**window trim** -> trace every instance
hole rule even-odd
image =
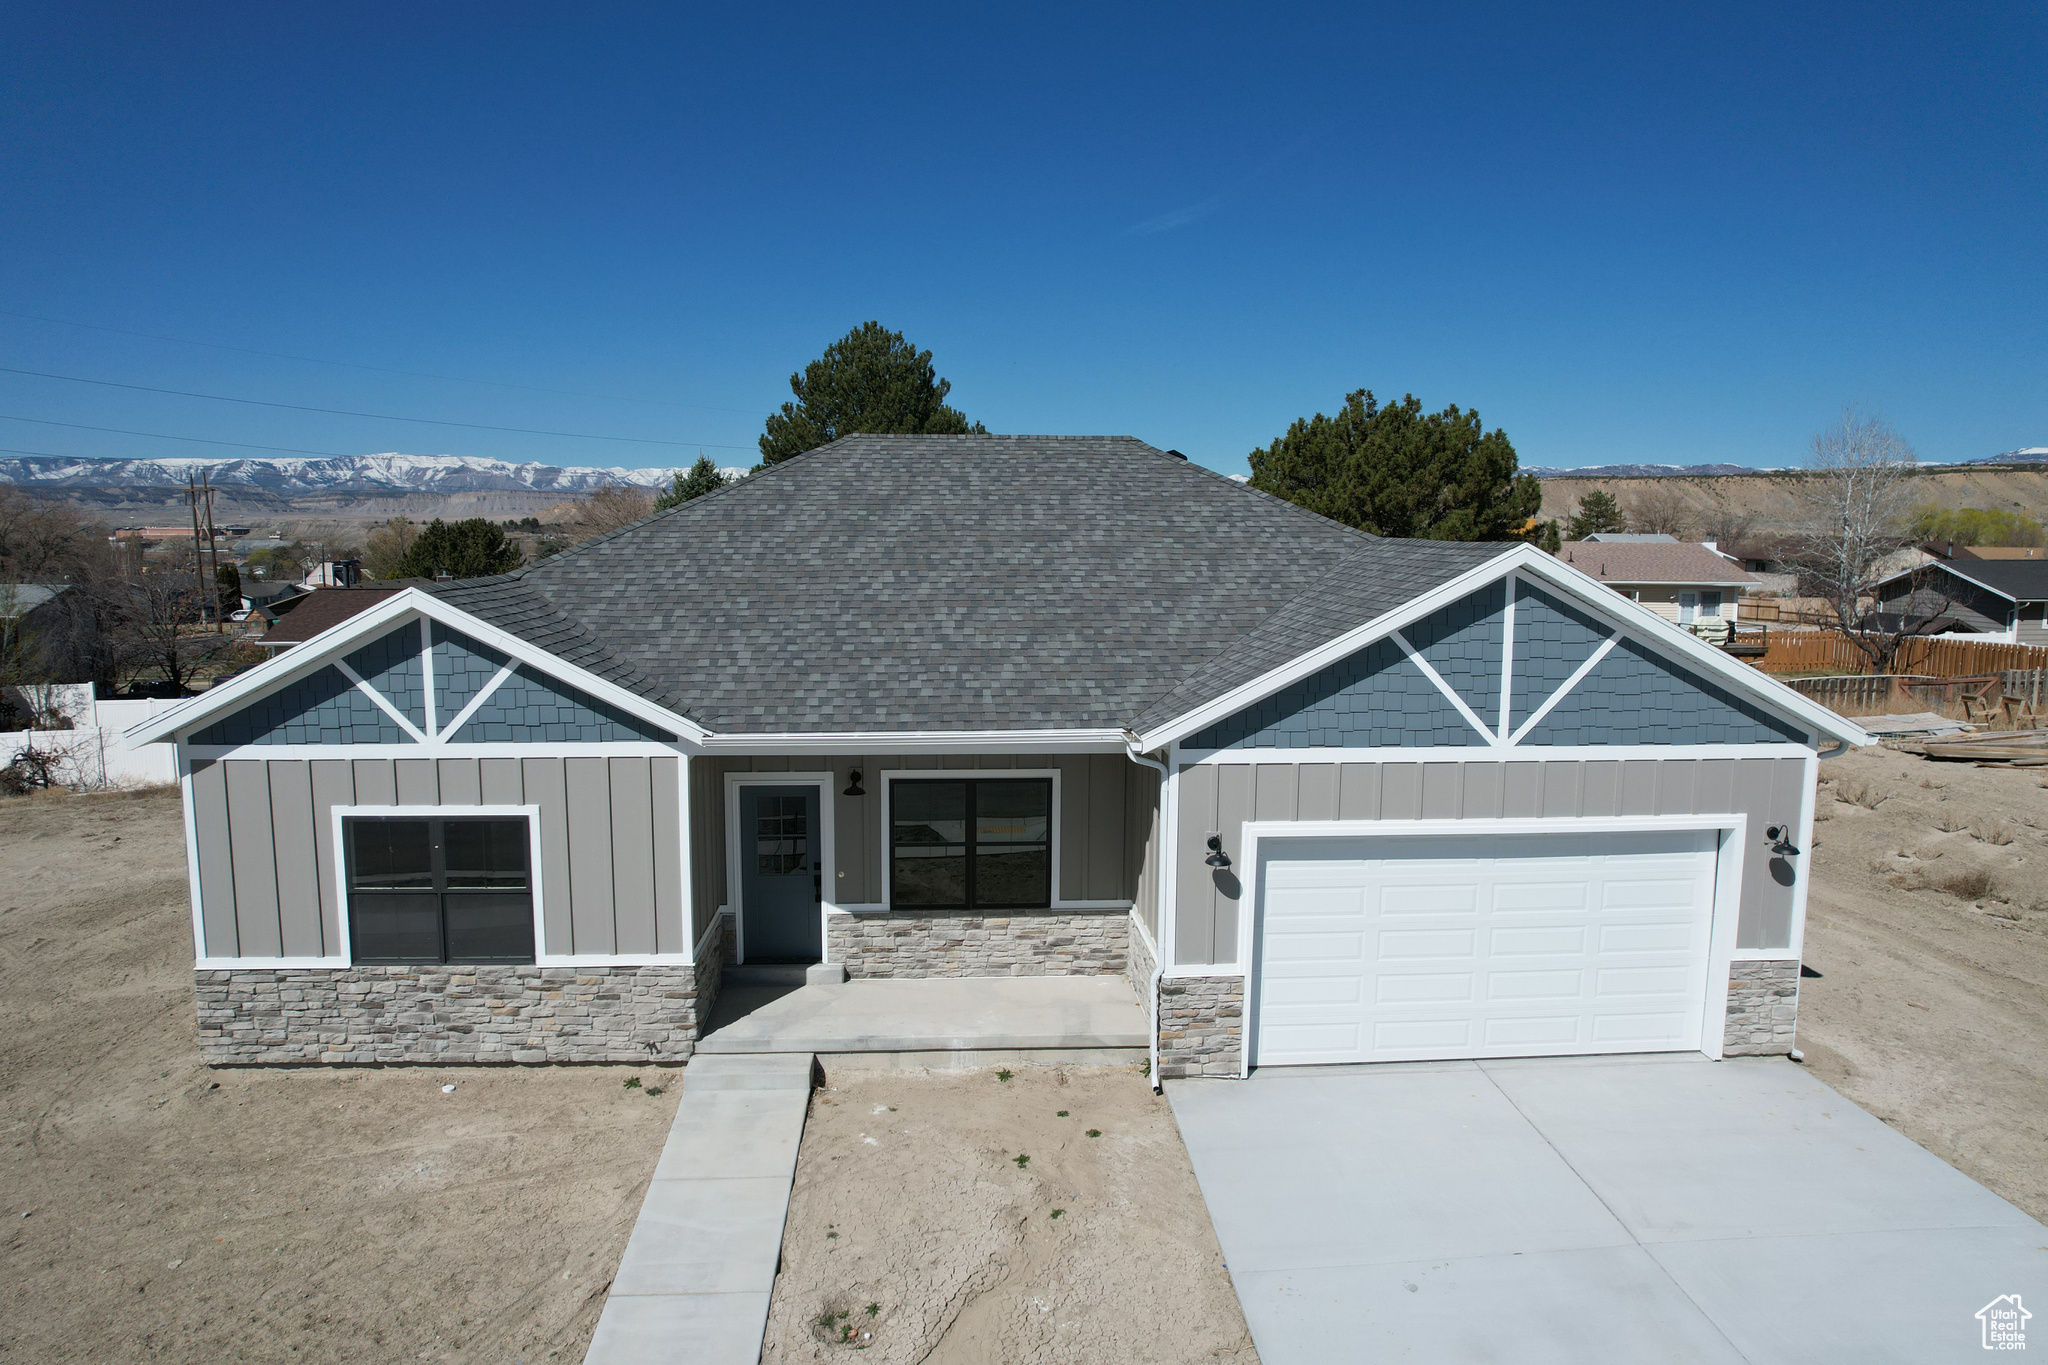
[[[1060,772],[1056,769],[908,769],[885,772],[881,787],[883,803],[880,815],[882,859],[880,864],[884,907],[896,911],[894,869],[894,803],[896,782],[1044,782],[1048,784],[1048,897],[1043,905],[990,907],[976,905],[941,907],[910,905],[899,907],[902,913],[993,915],[1042,913],[1067,907],[1060,895],[1060,832],[1061,810]]]
[[[426,823],[430,830],[437,821],[442,827],[445,842],[447,825],[467,823],[523,824],[526,850],[523,892],[529,902],[529,915],[537,889],[533,856],[533,825],[514,816],[491,816],[458,806],[443,806],[437,815],[356,814],[343,821],[344,842],[340,848],[344,885],[350,894],[379,894],[378,889],[352,886],[349,865],[354,851],[347,837],[352,824],[359,829],[372,824]],[[449,929],[447,896],[475,891],[480,893],[490,889],[453,886],[446,864],[445,852],[437,851],[429,864],[440,868],[439,872],[429,872],[430,886],[410,889],[410,893],[432,895],[436,900],[441,956],[415,961],[377,960],[364,965],[420,967],[494,967],[535,965],[541,951],[540,926],[531,924],[531,951],[526,959],[456,959],[448,956]],[[353,923],[349,927],[349,954],[354,960]]]
[[[357,817],[396,819],[524,818],[528,823],[528,876],[530,880],[535,952],[532,963],[445,964],[466,967],[538,967],[579,965],[571,955],[548,953],[545,931],[544,892],[546,873],[538,805],[413,805],[337,805],[331,808],[326,852],[331,860],[328,879],[335,898],[341,965],[355,966],[348,880],[348,853],[346,819]],[[396,964],[376,963],[365,966],[427,968],[442,964]]]

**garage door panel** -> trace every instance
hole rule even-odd
[[[1584,990],[1584,974],[1578,970],[1546,971],[1494,971],[1487,974],[1486,998],[1493,1001],[1578,999]]]
[[[1582,955],[1586,950],[1587,930],[1579,925],[1538,926],[1493,929],[1487,936],[1487,951],[1496,959],[1564,954],[1576,957]]]
[[[1700,1040],[1715,872],[1712,831],[1650,834],[1352,838],[1273,842],[1260,867],[1261,910],[1253,981],[1255,1061],[1271,1065],[1697,1048]]]
[[[1472,973],[1413,973],[1409,974],[1382,974],[1377,977],[1376,1003],[1386,1005],[1418,1003],[1467,1002],[1475,998],[1476,975]]]

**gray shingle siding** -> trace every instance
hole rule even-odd
[[[345,656],[344,662],[389,701],[415,726],[425,728],[424,675],[420,655],[421,641],[419,624],[412,621]]]
[[[1510,729],[1518,729],[1594,652],[1613,629],[1562,598],[1522,581],[1516,594],[1513,655],[1514,671]]]
[[[485,701],[450,741],[462,743],[512,743],[561,742],[594,743],[670,740],[674,737],[565,685],[554,682],[523,663]]]
[[[230,715],[191,736],[191,742],[202,745],[339,745],[413,742],[398,725],[335,668],[329,665]]]
[[[1384,639],[1206,729],[1186,742],[1190,749],[1244,748],[1279,749],[1408,747],[1456,747],[1485,742],[1396,643]]]
[[[507,656],[435,621],[432,627],[432,663],[434,679],[436,716],[442,727],[448,725],[508,661]]]
[[[1505,583],[1495,583],[1411,624],[1401,631],[1411,645],[1482,720],[1497,726],[1500,700]]]
[[[1609,654],[1547,714],[1523,742],[1532,745],[1688,745],[1804,742],[1804,734],[1687,670],[1683,670],[1625,636]]]

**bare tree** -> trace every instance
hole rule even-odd
[[[389,579],[403,576],[405,559],[419,533],[418,528],[406,517],[394,516],[370,532],[366,540],[362,558],[366,577],[373,579]]]
[[[1646,533],[1667,533],[1680,540],[1689,539],[1696,520],[1695,515],[1684,497],[1672,483],[1666,480],[1648,481],[1631,495],[1627,504],[1627,518],[1631,531]]]
[[[1889,672],[1906,639],[1937,631],[1948,601],[1933,602],[1917,575],[1898,612],[1881,611],[1879,584],[1898,574],[1896,555],[1911,546],[1912,481],[1917,461],[1911,448],[1885,420],[1848,408],[1839,421],[1813,438],[1808,472],[1800,482],[1792,558],[1812,594],[1826,600],[1836,616],[1835,628],[1864,654],[1873,673]]]
[[[179,692],[187,691],[195,666],[209,645],[218,645],[218,639],[204,634],[202,625],[204,592],[198,575],[190,573],[159,571],[141,576],[129,592],[127,629],[135,641],[137,661],[161,673],[164,681]]]
[[[655,509],[653,496],[643,490],[625,485],[606,485],[577,506],[566,536],[570,543],[575,544],[624,527],[652,515]]]
[[[1745,542],[1750,539],[1757,527],[1758,519],[1755,514],[1735,507],[1725,496],[1716,494],[1711,505],[1700,514],[1696,528],[1704,538],[1724,547]]]

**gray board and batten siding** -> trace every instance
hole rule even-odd
[[[1243,850],[1242,825],[1248,820],[1285,821],[1532,818],[1745,813],[1753,833],[1775,823],[1799,826],[1809,761],[1796,755],[1783,758],[1685,758],[1609,760],[1317,763],[1310,760],[1182,765],[1178,776],[1179,837],[1174,952],[1176,966],[1236,965],[1240,920],[1256,870],[1238,863],[1225,870],[1206,865],[1206,834],[1220,831],[1225,851],[1235,859]],[[1790,949],[1795,889],[1773,872],[1771,858],[1745,857],[1736,946],[1740,949]]]
[[[1158,776],[1119,754],[1040,755],[1032,754],[965,755],[787,756],[715,757],[691,762],[692,846],[695,916],[693,934],[702,936],[712,916],[727,903],[725,775],[829,772],[834,830],[835,887],[829,899],[843,906],[876,906],[886,900],[888,868],[884,857],[886,772],[937,776],[953,771],[1054,770],[1058,772],[1058,826],[1054,835],[1060,872],[1056,895],[1060,902],[1130,903],[1138,896],[1157,810]],[[864,796],[845,796],[855,768],[861,769]]]
[[[435,807],[454,815],[471,806],[535,806],[539,816],[539,897],[544,957],[688,954],[694,941],[685,937],[679,756],[368,759],[194,759],[191,778],[203,948],[206,959],[339,958],[345,955],[332,812],[336,806]]]

